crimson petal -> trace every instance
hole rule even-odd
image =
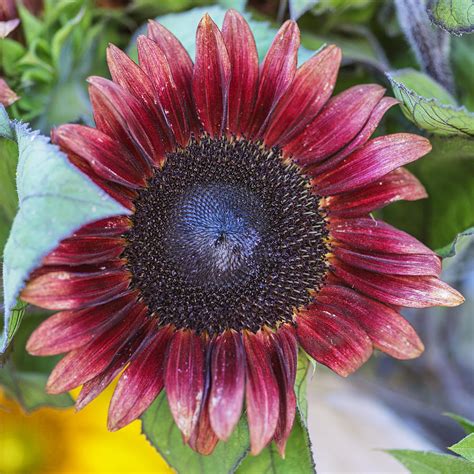
[[[378,85],[371,84],[355,86],[332,98],[313,122],[309,124],[302,134],[298,136],[284,148],[285,153],[292,155],[293,159],[300,164],[311,164],[325,159],[348,144],[360,131],[383,96],[385,89]]]
[[[394,309],[361,294],[349,288],[338,285],[326,285],[318,295],[317,300],[326,305],[332,305],[347,313],[362,326],[372,341],[376,348],[398,359],[409,359],[417,357],[423,352],[424,348],[422,343],[412,326]]]
[[[375,131],[387,110],[400,102],[392,97],[383,97],[377,104],[371,113],[365,125],[358,133],[353,140],[342,149],[323,162],[308,166],[305,172],[310,175],[316,176],[330,169],[336,168],[338,164],[342,161],[354,151],[358,149],[365,144]]]
[[[193,86],[193,94],[199,119],[207,132],[214,137],[220,136],[227,127],[228,119],[228,99],[231,76],[231,68],[229,58],[222,34],[207,13],[202,19],[198,27],[196,35],[196,59],[194,67]]]
[[[139,354],[129,365],[120,378],[111,400],[108,419],[108,428],[112,431],[117,430],[128,424],[140,416],[150,405],[161,391],[164,385],[164,373],[168,346],[172,335],[170,328],[165,327],[151,337],[144,340],[142,347],[138,349]]]
[[[296,396],[294,390],[296,376],[298,353],[297,341],[295,337],[293,328],[289,325],[286,327],[280,327],[276,333],[272,335],[272,342],[273,348],[272,359],[274,372],[277,379],[280,392],[280,407],[278,424],[275,431],[274,438],[280,454],[284,458],[285,447],[293,425],[296,412]]]
[[[180,94],[180,101],[186,111],[191,131],[194,131],[196,127],[196,119],[194,113],[194,103],[192,93],[193,63],[186,50],[177,38],[168,30],[162,25],[150,19],[148,26],[148,37],[155,42],[166,57],[174,81]]]
[[[97,272],[54,271],[34,277],[28,283],[21,293],[21,298],[25,301],[46,309],[59,310],[80,309],[112,300],[126,291],[129,285],[130,277],[129,273],[122,269],[111,269]]]
[[[369,253],[365,253],[355,250],[348,249],[340,246],[335,246],[332,250],[333,254],[340,260],[353,267],[360,268],[371,271],[384,274],[401,275],[425,275],[438,276],[441,271],[441,260],[436,254],[409,254]]]
[[[106,237],[93,236],[89,237],[74,237],[63,240],[53,252],[52,252],[43,259],[43,265],[74,265],[95,264],[118,258],[124,250],[124,239],[120,237]]]
[[[347,376],[356,370],[367,361],[372,352],[372,345],[368,336],[358,323],[348,318],[346,314],[336,308],[315,304],[306,311],[299,313],[297,320],[297,336],[302,347],[310,356],[320,363],[327,366],[340,375]]]
[[[416,177],[407,170],[403,168],[399,168],[387,174],[377,181],[359,190],[334,196],[327,199],[327,206],[330,211],[331,215],[349,217],[363,215],[399,200],[407,200],[412,201],[428,197],[425,189]]]
[[[336,168],[315,177],[312,181],[318,193],[327,196],[349,191],[362,187],[373,182],[397,168],[420,158],[431,150],[431,144],[426,138],[412,134],[400,133],[379,137],[371,140],[361,148],[350,155]]]
[[[107,135],[97,129],[75,124],[69,124],[58,127],[52,131],[52,138],[59,146],[67,152],[71,152],[87,161],[96,174],[102,178],[128,187],[137,188],[143,187],[146,181],[145,171],[121,145]]]
[[[165,379],[165,384],[170,408],[175,421],[178,427],[182,432],[187,443],[198,421],[204,392],[204,378],[205,354],[204,341],[200,336],[189,330],[178,330],[174,334],[170,344]]]
[[[210,423],[215,434],[222,440],[227,440],[238,422],[241,414],[244,394],[245,376],[245,355],[241,335],[232,331],[227,331],[216,338],[211,355],[211,388],[209,398],[209,413]]]
[[[231,133],[239,133],[246,134],[250,125],[252,114],[257,92],[259,72],[258,56],[255,41],[252,33],[247,22],[239,13],[234,10],[230,10],[226,12],[223,24],[222,33],[228,51],[231,67],[231,79],[229,93],[229,123],[228,127]]]
[[[171,130],[165,113],[164,104],[156,100],[157,95],[148,74],[122,51],[114,45],[110,44],[107,50],[107,61],[113,81],[126,90],[146,106],[155,120],[155,125],[159,134],[166,138],[167,147],[170,148],[174,145],[174,136]]]
[[[354,248],[369,252],[373,252],[401,254],[427,254],[432,255],[434,252],[412,236],[384,222],[367,217],[368,218],[358,218],[343,220],[331,220],[330,225],[330,233],[332,238],[342,243]]]
[[[268,349],[268,335],[261,331],[256,334],[250,333],[244,334],[244,342],[246,353],[247,367],[246,402],[250,435],[251,453],[255,455],[259,454],[272,439],[276,429],[279,417],[279,387],[273,371]]]
[[[174,133],[177,141],[181,146],[186,146],[189,140],[191,131],[191,115],[190,106],[183,98],[183,91],[179,89],[173,76],[172,69],[165,54],[155,42],[145,36],[140,35],[137,40],[138,56],[140,65],[149,77],[154,87],[154,93],[162,107],[170,127]]]
[[[46,388],[47,392],[53,394],[59,394],[70,390],[92,379],[106,368],[110,363],[120,348],[130,335],[136,331],[146,319],[146,311],[141,304],[136,304],[129,307],[128,312],[116,326],[110,331],[106,331],[87,345],[71,352],[60,361],[53,370],[48,380]]]
[[[261,66],[259,86],[254,112],[251,138],[255,137],[260,138],[270,114],[290,85],[295,75],[297,66],[297,53],[300,43],[300,35],[298,26],[294,21],[288,20],[282,26],[276,35],[269,49]]]
[[[420,308],[434,306],[456,306],[462,303],[464,299],[461,294],[436,277],[428,276],[413,276],[383,275],[359,269],[354,269],[340,262],[338,262],[331,267],[334,274],[342,280],[349,286],[355,288],[373,298],[392,305]]]
[[[74,311],[65,311],[57,313],[45,320],[30,336],[26,348],[30,354],[38,356],[56,355],[76,349],[90,342],[98,335],[109,329],[128,312],[129,306],[136,298],[136,293],[129,293],[107,303],[82,310]]]
[[[211,425],[208,407],[209,407],[209,393],[205,398],[205,399],[202,405],[202,409],[199,415],[199,420],[189,440],[189,446],[194,450],[200,454],[205,455],[211,454],[217,444],[219,439],[213,430]]]
[[[98,128],[122,143],[125,136],[140,153],[148,163],[158,165],[164,161],[164,153],[170,149],[171,145],[163,133],[156,133],[157,124],[145,106],[130,93],[113,82],[103,78],[94,76],[88,79],[90,86],[89,91],[94,108],[94,118]]]
[[[291,85],[281,99],[272,114],[264,138],[265,144],[270,147],[277,144],[283,146],[293,139],[298,137],[305,128],[316,116],[332,94],[336,80],[341,58],[341,50],[334,45],[330,45],[307,61],[298,69]]]
[[[126,216],[115,216],[96,221],[86,225],[75,231],[72,237],[116,237],[120,236],[129,230],[131,226],[131,220]]]

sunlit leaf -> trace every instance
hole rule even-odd
[[[450,450],[470,461],[474,462],[474,433],[472,433],[467,436],[457,443],[449,447]]]
[[[318,3],[319,0],[289,0],[290,17],[294,20],[296,20],[305,13]]]
[[[57,246],[60,241],[85,224],[113,215],[128,214],[129,212],[99,188],[83,174],[70,164],[66,156],[45,137],[28,129],[26,125],[8,122],[8,118],[3,109],[0,113],[0,132],[3,137],[13,137],[18,146],[17,188],[19,204],[19,210],[14,220],[8,240],[3,251],[4,317],[3,333],[0,342],[0,353],[4,352],[13,335],[10,329],[13,309],[28,277],[33,270],[39,266],[43,257]]]
[[[405,450],[388,450],[387,452],[397,459],[401,463],[413,474],[474,474],[474,464],[464,459],[454,456],[429,452]]]
[[[402,111],[408,119],[420,128],[432,133],[440,135],[456,135],[474,138],[474,114],[469,112],[465,107],[457,107],[453,104],[451,96],[440,85],[421,73],[411,69],[407,69],[392,72],[387,75],[391,83],[395,95],[401,102]]]
[[[474,6],[472,0],[429,0],[427,8],[428,14],[432,22],[443,29],[449,32],[457,35],[461,35],[464,33],[472,33],[474,30]]]

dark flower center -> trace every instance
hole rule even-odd
[[[294,310],[311,302],[311,291],[320,288],[326,272],[326,229],[325,220],[319,208],[319,197],[312,194],[308,180],[295,165],[284,162],[279,149],[270,149],[243,139],[212,139],[206,136],[191,142],[189,146],[168,154],[164,167],[158,170],[136,199],[132,228],[125,237],[128,241],[125,253],[132,276],[132,285],[139,289],[151,313],[157,316],[163,324],[173,324],[177,327],[215,334],[227,329],[256,331],[265,325],[275,329],[280,323],[292,321]]]

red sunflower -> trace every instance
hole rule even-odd
[[[253,36],[245,20],[235,11],[227,12],[221,32],[207,15],[198,26],[195,64],[177,39],[161,25],[151,21],[147,35],[138,37],[139,66],[113,45],[107,50],[112,81],[93,76],[89,81],[96,128],[64,124],[51,135],[73,164],[132,212],[130,217],[112,217],[83,227],[46,257],[21,294],[24,301],[59,312],[43,323],[30,338],[27,349],[34,355],[67,354],[54,369],[47,386],[49,393],[61,393],[83,384],[77,403],[79,409],[92,400],[123,370],[110,405],[108,427],[115,431],[139,417],[163,389],[185,442],[200,453],[211,453],[218,440],[227,440],[240,417],[245,400],[253,455],[274,440],[282,454],[295,417],[294,387],[298,346],[318,361],[345,377],[362,365],[376,348],[402,360],[418,356],[424,348],[412,327],[399,314],[400,307],[453,306],[464,301],[460,294],[438,279],[441,261],[431,250],[407,234],[371,217],[369,213],[399,199],[415,200],[427,196],[423,187],[412,174],[400,167],[425,155],[431,148],[427,139],[407,133],[370,138],[386,110],[397,103],[378,85],[359,85],[331,98],[342,54],[336,46],[328,46],[297,69],[299,31],[295,21],[283,24],[260,67]]]

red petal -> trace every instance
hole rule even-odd
[[[294,390],[297,366],[298,348],[293,328],[289,326],[287,327],[280,327],[276,333],[272,335],[272,341],[274,350],[273,355],[273,367],[280,391],[280,406],[278,423],[275,431],[274,438],[280,454],[284,458],[285,447],[293,425],[296,412],[296,398]]]
[[[326,206],[332,215],[349,217],[363,215],[397,201],[402,200],[407,200],[412,201],[428,197],[427,196],[426,190],[414,175],[404,168],[399,168],[387,174],[377,181],[359,190],[335,196],[328,198]]]
[[[228,98],[231,75],[231,69],[229,57],[220,31],[207,13],[202,19],[198,27],[196,37],[196,57],[193,80],[193,92],[198,116],[205,130],[212,136],[216,137],[221,135],[227,127],[228,119]]]
[[[371,84],[355,86],[341,93],[330,100],[315,120],[309,124],[302,134],[298,136],[284,148],[285,153],[291,155],[295,161],[301,164],[311,164],[322,160],[328,157],[345,146],[357,135],[369,118],[372,112],[383,96],[385,89],[378,85]]]
[[[7,83],[4,79],[0,77],[0,104],[6,107],[11,105],[21,98],[9,87]],[[0,34],[0,39],[4,39],[4,36]],[[0,21],[0,31],[1,29],[1,25],[3,22]],[[17,21],[19,22],[19,20],[11,20],[12,22]],[[9,23],[11,22],[4,22]]]
[[[245,376],[245,355],[241,335],[232,331],[228,331],[217,337],[213,347],[211,358],[211,387],[209,399],[209,409],[210,423],[216,435],[222,440],[227,440],[238,422],[241,414],[244,394]]]
[[[149,76],[132,60],[123,51],[111,44],[110,44],[107,50],[107,61],[113,81],[126,90],[142,103],[155,120],[155,125],[157,129],[154,133],[159,133],[162,137],[168,148],[174,147],[174,136],[171,130],[164,111],[164,104],[158,101],[154,88]]]
[[[372,253],[374,252],[365,253],[337,246],[332,249],[333,254],[340,260],[353,267],[369,270],[378,273],[397,275],[425,275],[438,276],[441,271],[441,260],[436,254],[404,254]]]
[[[100,177],[96,173],[85,159],[69,152],[68,158],[71,163],[83,173],[87,175],[93,182],[118,202],[131,211],[134,212],[135,208],[133,203],[137,196],[137,192],[129,187],[126,187]]]
[[[212,453],[219,440],[217,436],[214,432],[211,426],[208,407],[208,398],[207,396],[199,416],[199,420],[189,440],[189,444],[191,448],[200,454],[204,455],[208,455]]]
[[[269,124],[264,139],[266,145],[270,147],[276,145],[282,146],[297,137],[316,116],[332,94],[336,80],[341,58],[341,50],[334,45],[330,45],[302,65],[297,71],[293,82],[279,102],[271,116]]]
[[[245,135],[248,131],[252,117],[252,114],[257,92],[259,71],[258,56],[254,38],[247,22],[239,13],[234,10],[227,10],[223,24],[222,32],[229,56],[231,67],[231,78],[229,94],[228,127],[231,133],[241,133]]]
[[[30,280],[21,293],[21,299],[32,304],[46,309],[59,310],[79,309],[110,301],[125,292],[129,285],[130,275],[122,269],[110,269],[98,272],[90,273],[67,271],[54,271],[34,277]]]
[[[58,363],[52,372],[48,380],[46,388],[48,393],[56,394],[68,391],[92,379],[106,368],[120,349],[142,324],[145,320],[147,311],[142,305],[136,304],[129,308],[128,314],[111,330],[105,332],[85,346],[68,354]]]
[[[383,97],[377,104],[370,115],[365,125],[351,142],[341,150],[323,162],[308,167],[305,173],[316,176],[330,169],[334,168],[342,161],[354,151],[358,149],[367,142],[376,129],[387,110],[400,102],[392,97]]]
[[[114,259],[119,257],[122,253],[124,249],[124,239],[119,237],[97,237],[83,237],[69,238],[62,241],[56,249],[43,259],[43,265],[74,265],[95,264]]]
[[[431,144],[426,138],[410,134],[401,133],[374,138],[361,148],[350,155],[336,168],[320,175],[312,180],[317,192],[325,196],[332,195],[360,188],[379,179],[383,176],[397,168],[420,158],[431,150]]]
[[[136,419],[148,408],[161,391],[164,385],[164,371],[168,346],[172,334],[170,328],[163,328],[151,338],[147,339],[139,350],[139,355],[132,361],[119,380],[110,403],[108,422],[108,428],[112,431],[118,430]]]
[[[59,145],[67,153],[72,153],[84,159],[91,167],[98,176],[106,180],[115,182],[128,187],[139,188],[145,185],[147,177],[145,171],[127,151],[127,150],[114,140],[105,134],[96,129],[80,125],[68,124],[54,129],[51,134],[53,141]]]
[[[175,36],[161,24],[151,20],[148,25],[148,37],[152,40],[157,43],[160,49],[166,57],[169,66],[180,97],[180,101],[187,114],[191,131],[196,129],[197,122],[195,115],[194,101],[192,95],[193,63],[186,50]]]
[[[372,352],[372,345],[368,336],[355,321],[351,321],[345,313],[329,306],[313,305],[310,309],[299,314],[297,318],[297,333],[298,339],[304,350],[313,358],[320,363],[327,366],[340,375],[347,376],[356,370],[367,361]]]
[[[179,330],[174,334],[170,345],[167,365],[165,383],[169,405],[175,421],[178,427],[182,432],[186,443],[197,424],[203,396],[204,388],[205,353],[204,341],[200,336],[189,330]]]
[[[130,306],[137,297],[136,293],[130,293],[104,304],[77,311],[65,311],[57,313],[47,319],[33,332],[28,341],[26,348],[30,354],[38,356],[54,355],[64,353],[83,346],[91,341],[98,335],[111,328],[128,313]]]
[[[164,158],[164,153],[171,148],[170,143],[158,128],[156,122],[146,107],[131,94],[113,82],[99,77],[90,77],[88,80],[90,84],[89,91],[94,108],[94,118],[98,128],[120,142],[127,144],[127,138],[146,160],[152,164],[161,164]]]
[[[102,393],[118,375],[129,362],[135,358],[141,344],[145,340],[148,344],[150,338],[146,338],[147,332],[149,330],[150,320],[146,318],[139,327],[133,329],[133,330],[116,352],[106,367],[96,376],[84,384],[78,397],[75,404],[76,410],[80,410]]]
[[[276,429],[279,417],[279,387],[272,368],[268,348],[268,335],[262,332],[256,334],[248,333],[244,335],[244,342],[246,351],[247,367],[246,402],[250,436],[251,452],[254,455],[259,454],[272,439]]]
[[[349,288],[337,285],[326,285],[317,296],[317,301],[327,305],[333,305],[354,319],[366,331],[376,348],[398,359],[409,359],[417,357],[423,352],[424,347],[412,326],[395,310],[379,302],[373,300]]]
[[[117,216],[99,220],[86,225],[82,227],[73,234],[73,237],[109,237],[120,236],[129,230],[131,226],[131,222],[129,218],[125,216]]]
[[[182,146],[186,146],[190,138],[192,118],[192,105],[189,101],[183,100],[183,90],[180,90],[173,76],[172,69],[165,54],[155,42],[144,36],[139,36],[137,40],[138,54],[140,65],[149,77],[154,87],[154,93],[162,107],[168,123],[174,134],[178,143]]]
[[[356,218],[344,220],[330,220],[330,234],[332,238],[351,247],[370,252],[409,254],[424,254],[433,255],[434,252],[409,234],[395,228],[384,222],[370,218]]]
[[[341,262],[338,262],[331,267],[334,274],[345,282],[349,286],[355,288],[368,295],[383,302],[393,305],[420,308],[434,306],[456,306],[462,303],[464,299],[461,294],[436,277],[426,276],[421,276],[413,277],[407,276],[383,275],[349,267]]]
[[[282,26],[276,35],[269,49],[261,66],[259,86],[254,112],[254,116],[252,128],[252,138],[262,136],[263,130],[271,113],[292,82],[296,72],[297,62],[297,54],[300,43],[300,34],[297,24],[293,21],[288,20]]]

